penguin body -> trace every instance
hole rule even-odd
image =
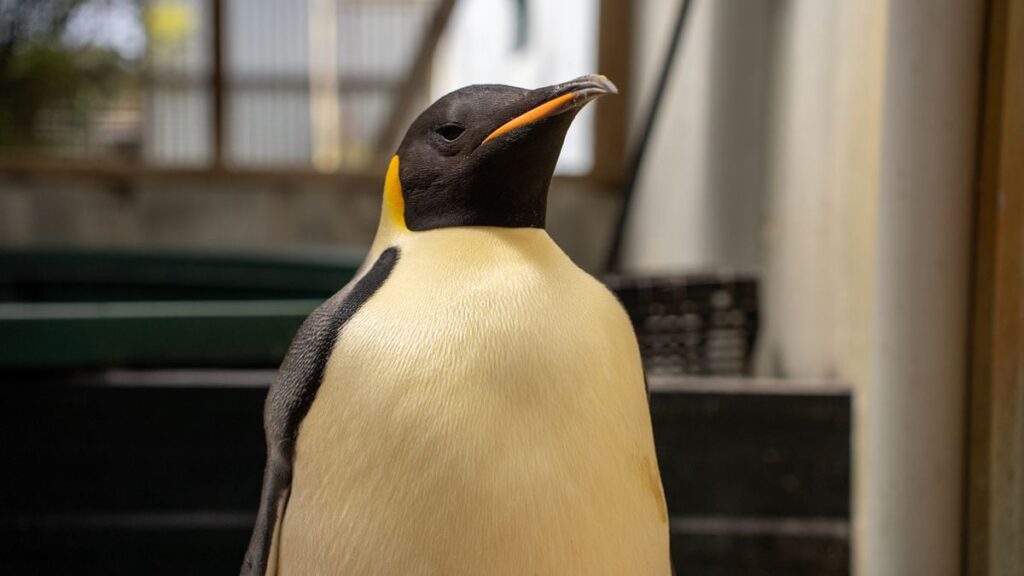
[[[354,281],[315,312],[300,330],[267,400],[268,463],[261,510],[242,574],[449,575],[669,575],[668,520],[657,467],[640,356],[630,322],[616,299],[605,287],[574,265],[543,230],[543,204],[538,215],[531,199],[505,198],[503,209],[446,199],[439,210],[409,206],[422,200],[406,184],[418,181],[402,174],[408,135],[386,176],[381,222],[371,253]],[[544,92],[537,103],[517,104],[523,115],[559,96]],[[492,122],[473,149],[483,146],[506,124]],[[563,137],[566,125],[552,124],[551,133]],[[470,188],[484,195],[495,191],[479,188],[483,178]]]

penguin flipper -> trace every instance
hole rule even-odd
[[[268,576],[268,566],[277,564],[269,557],[276,531],[285,512],[290,491],[294,461],[294,448],[300,425],[311,407],[322,381],[327,362],[334,350],[338,335],[346,323],[381,286],[390,274],[398,258],[398,248],[392,247],[384,250],[370,269],[322,304],[303,322],[292,342],[276,377],[270,388],[265,405],[264,420],[268,453],[259,508],[253,533],[241,567],[241,576]]]
[[[252,536],[240,572],[241,576],[266,576],[274,535],[279,525],[281,516],[287,501],[291,483],[291,464],[268,456],[268,461],[265,469],[260,504]]]

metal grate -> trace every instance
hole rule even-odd
[[[750,373],[758,324],[757,283],[753,277],[726,275],[675,276],[622,276],[607,276],[604,281],[620,298],[634,326],[647,372],[651,374],[741,375]]]

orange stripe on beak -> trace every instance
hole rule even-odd
[[[535,122],[551,115],[557,111],[565,104],[569,102],[576,96],[576,92],[570,92],[554,98],[516,117],[502,125],[487,136],[483,142],[485,143],[490,140],[514,129]]]

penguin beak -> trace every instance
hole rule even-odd
[[[482,144],[513,130],[556,115],[578,110],[591,101],[606,94],[614,94],[618,92],[614,84],[603,75],[586,75],[567,82],[550,86],[532,91],[530,100],[533,104],[529,109],[515,116],[493,131],[483,140]]]

